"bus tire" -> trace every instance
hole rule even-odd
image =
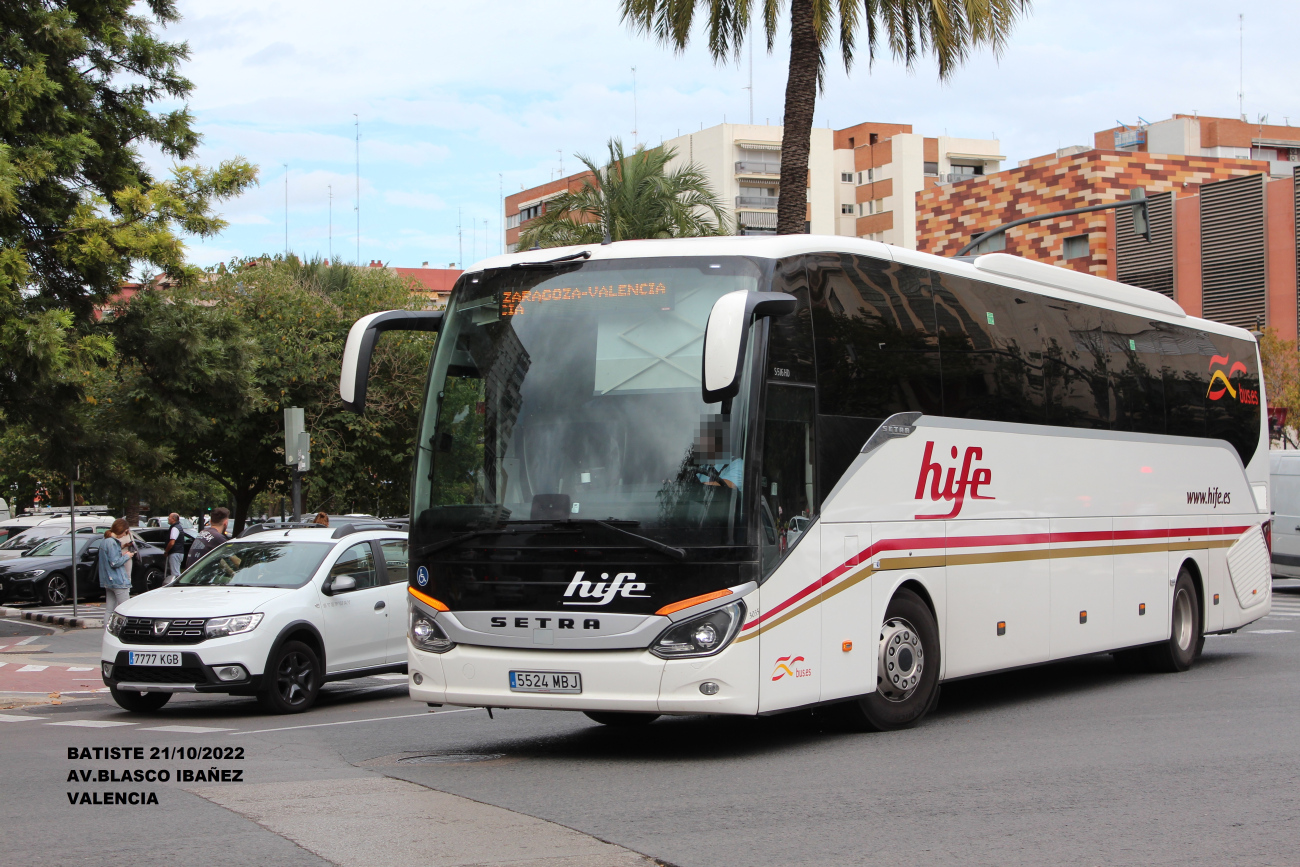
[[[1183,566],[1176,580],[1171,608],[1170,635],[1168,640],[1145,648],[1148,667],[1153,671],[1164,672],[1179,672],[1188,670],[1203,646],[1204,639],[1201,622],[1201,613],[1193,579],[1189,570]]]
[[[861,696],[845,705],[849,724],[860,730],[885,731],[915,726],[937,703],[939,692],[940,647],[937,625],[929,608],[916,593],[902,588],[891,599],[883,621],[876,658],[877,690],[869,695]]]
[[[661,715],[652,713],[597,711],[583,712],[588,718],[600,724],[615,727],[638,727],[648,725],[656,720]]]

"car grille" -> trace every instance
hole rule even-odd
[[[181,668],[122,665],[114,665],[113,670],[113,679],[120,683],[190,684],[207,683],[207,678],[203,669],[196,667],[185,667]]]
[[[194,619],[144,618],[129,617],[118,637],[122,642],[130,644],[195,644],[204,641],[204,626],[207,620],[202,618]],[[163,622],[168,623],[165,631],[161,633],[155,632],[155,625]]]

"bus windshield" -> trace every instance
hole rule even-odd
[[[726,544],[733,540],[742,506],[748,400],[745,386],[725,416],[722,405],[703,403],[700,383],[704,329],[714,302],[729,291],[757,289],[766,269],[757,261],[736,257],[608,260],[551,264],[463,275],[453,297],[435,350],[417,450],[412,509],[416,531],[473,529],[521,521],[614,521],[648,530],[671,530],[679,543]]]

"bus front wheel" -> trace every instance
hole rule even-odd
[[[938,702],[940,653],[937,624],[927,605],[912,591],[903,588],[895,594],[886,611],[878,645],[876,691],[848,703],[845,707],[850,723],[861,730],[885,731],[909,727],[916,724]]]

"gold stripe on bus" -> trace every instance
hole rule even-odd
[[[876,564],[870,563],[836,583],[829,589],[805,601],[771,621],[738,638],[737,643],[748,640],[797,616],[878,572],[966,565],[978,565],[1051,559],[1069,559],[1082,557],[1198,550],[1230,547],[1236,540],[1224,540],[1203,540],[1123,545],[1106,544],[1052,549],[1030,549],[962,554],[931,555],[919,557],[894,557],[877,559]]]

